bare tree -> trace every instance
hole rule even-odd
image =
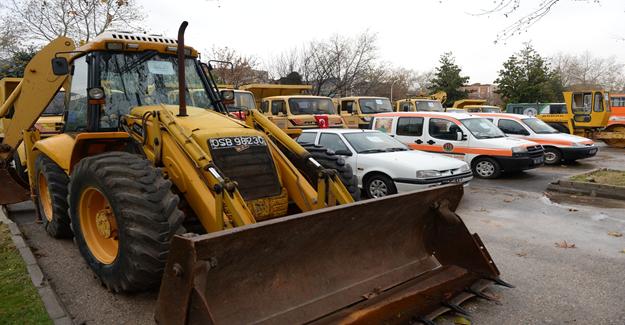
[[[142,8],[133,0],[10,0],[4,7],[4,13],[3,22],[0,28],[4,29],[9,25],[19,26],[19,32],[23,37],[30,38],[40,41],[50,41],[60,36],[67,36],[78,42],[86,42],[106,30],[117,29],[126,29],[139,30],[144,17]]]
[[[221,61],[229,63],[212,63],[213,71],[217,78],[219,83],[227,84],[236,87],[244,84],[268,82],[268,73],[258,69],[258,59],[254,56],[247,56],[239,53],[234,49],[227,47],[213,47],[209,53],[209,59]]]
[[[619,62],[615,56],[603,58],[594,56],[588,51],[578,55],[559,53],[550,59],[551,64],[559,75],[562,82],[565,87],[575,87],[594,88],[599,87],[611,90],[622,90],[625,86],[625,64]]]

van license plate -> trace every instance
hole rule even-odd
[[[537,158],[533,158],[533,163],[536,164],[542,164],[543,162],[543,157],[539,157]]]
[[[597,151],[597,149],[591,149],[589,152],[589,154],[595,154]]]

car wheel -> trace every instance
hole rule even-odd
[[[555,165],[560,163],[562,159],[562,155],[560,151],[556,148],[550,147],[545,147],[544,151],[545,163],[545,164],[550,165]]]
[[[378,198],[387,196],[393,194],[397,193],[397,191],[394,183],[388,176],[380,174],[376,174],[367,178],[365,186],[365,192],[369,198]]]
[[[477,158],[473,164],[473,174],[480,178],[491,179],[499,177],[501,173],[501,168],[498,163],[494,159],[486,157]]]

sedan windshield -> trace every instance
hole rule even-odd
[[[365,99],[360,99],[359,101],[360,109],[362,114],[372,114],[386,112],[392,112],[392,107],[390,101],[386,98],[367,98]]]
[[[381,132],[355,132],[353,133],[344,133],[343,136],[358,153],[373,153],[380,152],[403,151],[409,150],[406,146],[397,140]]]
[[[304,115],[308,114],[312,115],[321,114],[336,114],[335,108],[331,99],[327,98],[309,98],[303,97],[301,98],[293,98],[289,99],[289,105],[290,113],[294,115]]]
[[[505,137],[505,135],[500,129],[487,119],[483,118],[472,118],[468,119],[464,119],[460,120],[463,125],[477,138],[479,139],[498,138]]]
[[[439,101],[429,100],[427,101],[416,101],[416,110],[419,111],[430,111],[443,112],[444,110],[443,106],[442,105]]]
[[[548,134],[559,133],[559,131],[555,129],[546,123],[539,119],[535,118],[527,118],[522,120],[529,128],[533,131],[538,134]]]

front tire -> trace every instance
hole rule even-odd
[[[170,191],[171,182],[164,179],[162,173],[147,160],[138,155],[122,152],[110,152],[82,159],[75,167],[70,179],[69,192],[69,210],[76,243],[84,259],[108,289],[115,292],[133,292],[146,290],[156,286],[160,281],[168,253],[171,239],[181,225],[184,214],[176,207],[180,199]]]
[[[562,159],[562,154],[560,150],[556,148],[552,147],[545,147],[544,150],[545,164],[548,165],[556,165],[561,163]]]
[[[368,198],[379,198],[387,196],[392,194],[396,194],[397,192],[396,186],[391,178],[385,175],[381,174],[375,174],[367,177],[364,183],[364,187]]]
[[[476,177],[487,179],[493,179],[499,177],[501,174],[501,168],[498,162],[491,158],[487,157],[480,157],[475,160],[472,165],[473,173]]]
[[[34,185],[38,208],[42,218],[43,225],[46,231],[51,237],[58,238],[71,238],[73,235],[70,224],[70,218],[68,212],[68,204],[67,199],[69,178],[62,168],[45,155],[41,154],[36,158],[35,165],[35,170],[36,176]]]

